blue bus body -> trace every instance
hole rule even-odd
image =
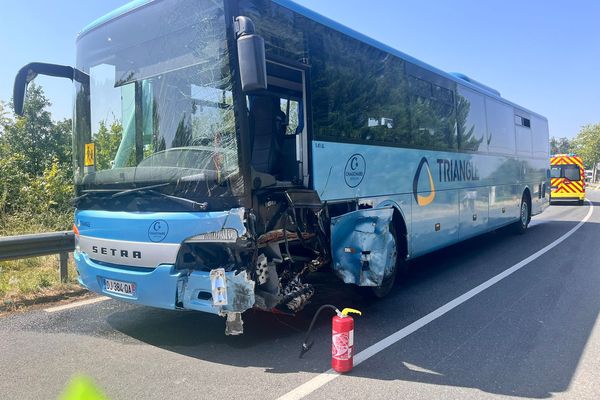
[[[417,151],[405,149],[323,142],[313,142],[313,150],[315,165],[315,187],[324,201],[356,198],[377,208],[392,206],[400,212],[406,221],[410,221],[408,228],[408,257],[413,258],[514,222],[519,216],[519,207],[523,193],[527,190],[532,194],[532,216],[540,213],[547,207],[546,160],[525,159],[431,151]],[[360,187],[352,188],[344,184],[345,165],[356,153],[365,158],[365,175]],[[417,176],[419,162],[426,159],[433,179],[435,200],[422,207],[415,198],[413,187],[415,180],[420,184],[418,193],[423,197],[431,194],[426,172],[421,168],[421,174]],[[461,171],[461,163],[467,164],[474,169],[469,180],[466,172]],[[452,161],[452,171],[444,170],[450,167],[448,161]],[[436,232],[435,225],[439,223],[441,228]],[[377,167],[385,164],[385,169]]]
[[[251,308],[293,313],[302,309],[315,290],[302,279],[318,269],[329,269],[346,283],[372,288],[377,297],[390,291],[399,263],[510,224],[524,232],[532,215],[540,214],[548,205],[548,127],[546,118],[502,98],[498,92],[461,74],[446,73],[287,0],[159,1],[137,0],[88,25],[79,36],[75,102],[74,143],[77,194],[75,258],[81,284],[92,291],[132,303],[167,309],[187,309],[227,316],[227,334],[242,333],[241,313]],[[261,90],[243,91],[239,70],[248,71],[241,41],[247,37],[264,44],[266,84]],[[113,114],[114,122],[100,119]]]

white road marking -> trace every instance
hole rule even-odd
[[[63,305],[52,307],[43,310],[49,313],[52,313],[65,310],[87,305],[93,304],[108,300],[111,298],[106,297],[97,297],[89,299],[71,303]]]
[[[538,258],[561,243],[568,238],[590,219],[592,215],[594,207],[591,201],[587,200],[590,206],[587,215],[576,226],[560,237],[540,250],[504,271],[435,310],[416,321],[372,345],[355,355],[354,360],[354,366],[356,366],[440,317],[522,268]],[[294,389],[278,398],[278,400],[297,400],[303,398],[341,375],[333,370],[330,369]]]

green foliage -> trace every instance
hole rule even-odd
[[[6,105],[3,101],[0,101],[0,139],[2,136],[5,128],[9,123],[10,122],[9,111]]]
[[[67,119],[56,122],[52,121],[51,116],[47,109],[50,105],[41,87],[31,84],[27,93],[23,116],[11,118],[3,105],[0,109],[0,124],[3,128],[0,132],[0,235],[15,234],[67,229],[70,225],[72,211],[70,202],[73,196],[71,149],[71,121]]]
[[[101,170],[110,169],[117,153],[121,140],[123,132],[122,125],[117,121],[112,122],[109,129],[105,121],[101,121],[98,131],[95,135],[96,153],[96,169]]]
[[[30,178],[28,174],[24,171],[22,167],[25,163],[25,158],[22,154],[16,153],[11,154],[6,154],[0,158],[0,220],[7,214],[16,212],[20,208],[19,206],[22,202],[20,198],[21,189],[24,182],[28,182]]]
[[[595,124],[590,124],[583,126],[579,133],[577,135],[571,142],[571,150],[582,157],[586,169],[592,169],[600,160],[600,123]]]
[[[23,117],[12,116],[5,104],[0,102],[0,236],[69,229],[72,223],[72,213],[71,200],[73,196],[71,149],[71,121],[67,119],[56,122],[52,121],[51,116],[47,109],[50,104],[41,87],[31,84],[27,94]],[[59,277],[56,271],[57,262],[55,256],[0,262],[0,296],[6,305],[14,298],[18,298],[36,293],[53,293],[50,289],[60,287]],[[70,275],[73,283],[76,275],[71,264]]]
[[[568,138],[564,137],[561,138],[551,137],[550,142],[551,150],[551,154],[565,154],[570,152],[572,147],[572,145]]]
[[[22,185],[20,193],[23,205],[21,208],[23,212],[31,212],[35,215],[42,215],[55,211],[57,212],[68,213],[70,209],[70,201],[73,195],[71,175],[67,169],[61,168],[56,158],[51,165],[43,171],[42,175],[34,177],[28,181],[28,185]]]
[[[33,176],[40,176],[46,168],[50,167],[55,158],[63,165],[70,165],[71,155],[71,121],[67,120],[55,123],[51,119],[51,115],[47,109],[51,104],[45,96],[41,87],[31,84],[28,90],[24,105],[24,117],[17,117],[14,122],[6,124],[2,138],[10,152],[21,154],[25,157],[22,167],[24,171]]]

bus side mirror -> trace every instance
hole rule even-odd
[[[13,98],[14,110],[17,115],[22,116],[25,96],[28,84],[39,75],[44,75],[65,78],[77,81],[85,85],[89,85],[89,76],[82,72],[69,66],[34,62],[26,65],[19,70],[15,79],[13,90]]]
[[[30,68],[30,63],[19,70],[15,78],[13,90],[13,102],[15,114],[22,116],[23,114],[24,100],[26,93],[28,84],[37,77],[37,72]]]
[[[235,18],[235,26],[236,32],[239,67],[242,90],[246,92],[250,91],[263,90],[267,89],[267,82],[266,63],[264,39],[255,33],[254,24],[250,18],[241,16]]]

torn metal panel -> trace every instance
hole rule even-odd
[[[241,315],[241,313],[237,312],[226,312],[226,325],[225,334],[234,336],[243,334],[243,321]]]
[[[240,237],[246,235],[246,227],[244,223],[245,210],[242,206],[242,208],[237,208],[231,209],[228,213],[227,217],[223,225],[223,229],[235,229]]]
[[[255,283],[253,280],[249,279],[246,271],[240,271],[242,272],[229,274],[227,276],[227,290],[229,299],[229,304],[223,307],[223,311],[242,312],[253,307],[255,300],[254,290],[255,288]]]
[[[384,276],[389,275],[395,266],[396,258],[396,241],[390,229],[394,211],[393,207],[382,209],[367,209],[355,211],[338,217],[332,218],[331,225],[333,269],[338,276],[346,283],[356,284],[362,286],[381,286]]]
[[[189,274],[184,290],[183,299],[183,307],[186,309],[191,309],[216,314],[221,314],[224,312],[242,312],[253,307],[255,302],[255,296],[254,292],[255,282],[249,279],[246,271],[236,272],[226,272],[224,282],[225,292],[223,298],[216,302],[213,299],[213,288],[214,284],[211,280],[209,273],[204,271],[194,271]]]
[[[210,242],[217,243],[235,243],[240,238],[244,238],[247,232],[244,222],[245,208],[236,208],[225,212],[217,212],[201,213],[197,214],[200,222],[197,233],[184,241],[187,243],[206,243]]]

